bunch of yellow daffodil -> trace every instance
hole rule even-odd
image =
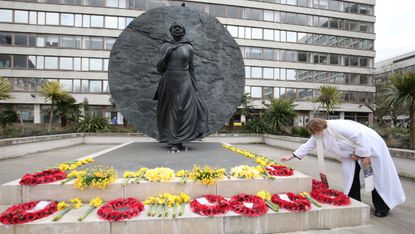
[[[100,167],[89,169],[88,168],[85,172],[79,173],[78,172],[77,177],[74,183],[74,187],[82,190],[87,188],[89,187],[94,188],[98,188],[103,189],[110,186],[111,183],[117,179],[117,172],[113,167],[107,168]]]
[[[59,169],[62,171],[67,171],[76,169],[76,168],[89,163],[94,162],[94,159],[89,157],[81,160],[77,160],[73,162],[63,163],[58,164],[57,167]]]
[[[175,174],[173,170],[169,168],[162,167],[159,167],[145,171],[144,177],[148,180],[152,182],[164,182],[171,181],[174,177],[175,179]]]
[[[190,197],[186,194],[182,192],[179,196],[168,193],[159,194],[159,196],[155,197],[149,197],[146,201],[145,199],[144,204],[149,206],[148,213],[149,216],[167,217],[169,214],[169,208],[173,207],[173,211],[172,216],[176,218],[176,215],[180,216],[183,214],[185,205],[187,203],[190,201]],[[180,207],[179,211],[176,210]]]
[[[279,208],[277,204],[272,203],[271,198],[271,194],[268,192],[264,190],[263,190],[259,192],[255,195],[262,198],[266,203],[269,208],[276,212],[280,211],[279,210]]]
[[[103,204],[103,201],[98,197],[94,197],[96,198],[91,199],[89,203],[89,207],[87,211],[80,217],[79,216],[78,221],[83,221],[93,210],[97,208]]]
[[[123,177],[125,179],[123,183],[123,185],[126,185],[131,179],[131,183],[140,183],[140,181],[145,174],[149,169],[145,167],[144,167],[142,168],[141,168],[135,172],[133,171],[125,171]]]
[[[176,172],[176,177],[180,178],[180,181],[179,182],[184,184],[185,183],[187,182],[187,177],[188,179],[189,175],[190,172],[186,170],[180,170]]]
[[[81,200],[78,198],[74,198],[70,200],[71,204],[72,205],[69,205],[63,201],[58,203],[57,207],[58,211],[61,211],[62,209],[62,212],[54,217],[52,221],[57,221],[60,219],[67,213],[72,209],[76,209],[80,208],[83,204]]]
[[[198,182],[196,183],[204,184],[209,186],[214,184],[218,181],[216,180],[222,179],[224,178],[226,174],[226,170],[223,168],[212,168],[206,165],[203,168],[199,166],[195,165],[191,172],[189,174],[189,178],[192,180]]]
[[[261,177],[261,176],[260,172],[255,168],[257,167],[252,167],[245,165],[242,165],[234,167],[231,170],[231,175],[236,178],[251,179],[256,179]]]

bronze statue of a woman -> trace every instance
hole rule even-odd
[[[173,39],[164,43],[161,47],[161,55],[157,65],[157,70],[162,75],[156,92],[154,98],[157,102],[157,123],[159,135],[159,141],[168,144],[171,148],[171,152],[177,152],[181,150],[183,143],[203,137],[204,133],[208,133],[208,112],[207,107],[199,94],[197,86],[193,63],[193,48],[190,42],[184,39],[185,31],[184,25],[180,22],[175,21],[170,28],[170,33]]]

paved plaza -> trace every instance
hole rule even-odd
[[[415,203],[413,199],[415,196],[415,181],[411,179],[401,178],[407,199],[405,203],[398,206],[385,218],[378,218],[373,215],[373,205],[371,202],[370,195],[362,195],[363,202],[370,205],[371,211],[370,224],[365,226],[314,231],[300,232],[303,233],[374,233],[380,234],[399,233],[407,234],[412,233],[415,228]],[[2,160],[0,160],[0,183],[5,183],[20,178],[23,174],[45,169],[46,167],[51,166],[64,161],[68,161],[89,155],[114,146],[116,145],[95,145],[84,144],[66,148],[58,149],[40,153],[36,153],[20,157]],[[286,150],[273,147],[263,144],[236,144],[237,147],[251,151],[255,153],[264,155],[270,158],[277,160],[284,155],[292,153]],[[316,178],[318,177],[317,168],[317,158],[310,156],[300,160],[294,159],[287,164],[304,173]],[[341,191],[343,186],[342,171],[340,163],[333,161],[327,161],[326,164],[330,186]],[[180,154],[171,154],[171,157],[180,157]]]

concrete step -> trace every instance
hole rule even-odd
[[[151,217],[147,216],[147,206],[139,216],[129,220],[111,223],[107,221],[100,220],[96,214],[96,210],[89,215],[83,222],[76,221],[88,208],[87,204],[78,209],[72,210],[57,222],[52,222],[53,215],[31,223],[16,225],[0,225],[0,233],[4,234],[59,233],[84,234],[98,233],[101,234],[158,233],[162,234],[175,233],[192,233],[196,234],[203,233],[209,234],[214,233],[222,234],[261,233],[272,233],[327,229],[365,225],[369,224],[369,206],[352,199],[351,205],[339,207],[324,204],[319,208],[313,205],[311,210],[304,212],[293,212],[282,209],[278,212],[269,210],[266,215],[258,217],[246,217],[230,212],[224,215],[215,217],[207,217],[194,214],[187,204],[183,216],[175,218],[165,218]],[[6,206],[1,206],[0,212],[6,209]]]
[[[261,190],[265,190],[271,193],[280,193],[289,192],[298,193],[311,191],[311,177],[295,170],[293,176],[276,176],[275,180],[257,179],[253,180],[235,179],[228,179],[220,180],[214,185],[210,186],[202,185],[189,181],[185,184],[179,183],[178,179],[171,182],[142,182],[139,184],[129,184],[123,186],[124,179],[119,179],[108,188],[103,190],[97,189],[92,189],[80,190],[73,187],[73,181],[63,185],[58,181],[50,184],[42,184],[34,186],[20,186],[17,180],[1,185],[1,196],[0,205],[6,205],[37,200],[50,200],[67,201],[75,197],[79,197],[82,201],[86,202],[97,196],[106,201],[120,198],[135,197],[141,200],[145,200],[150,196],[157,196],[158,194],[166,192],[174,194],[186,193],[192,198],[200,196],[204,194],[215,194],[228,197],[241,193],[255,194]]]

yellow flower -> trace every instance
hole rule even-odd
[[[61,202],[59,202],[57,206],[57,210],[62,210],[68,208],[68,204],[67,204],[63,201]]]
[[[184,170],[178,170],[180,171],[176,172],[176,177],[183,177],[188,175],[188,171]]]
[[[89,157],[85,159],[87,162],[94,162],[94,159],[90,157]]]
[[[168,168],[162,167],[158,167],[150,170],[146,170],[144,177],[148,180],[154,182],[160,181],[163,182],[171,181],[175,176],[175,174],[173,170]]]
[[[232,175],[237,178],[253,179],[260,178],[261,176],[259,172],[255,167],[251,167],[246,165],[240,165],[242,166],[238,166],[231,169],[231,175]]]
[[[188,203],[190,201],[190,197],[186,194],[182,192],[181,193],[179,198],[179,202],[180,204],[184,203]]]
[[[256,194],[256,195],[260,197],[265,200],[270,200],[271,198],[271,194],[268,192],[264,190],[261,191]]]
[[[123,177],[124,178],[131,178],[135,177],[135,172],[131,171],[125,171]]]
[[[87,188],[89,187],[94,188],[98,188],[103,189],[109,186],[110,186],[111,183],[117,179],[117,171],[113,168],[111,167],[106,169],[101,167],[97,167],[99,168],[88,169],[85,173],[79,173],[74,183],[74,187],[82,190]]]
[[[66,171],[70,168],[69,167],[67,164],[63,163],[61,164],[59,164],[58,169],[62,171]]]
[[[90,206],[93,207],[97,208],[98,207],[102,205],[103,203],[103,201],[98,197],[94,197],[96,198],[91,199],[89,203]]]
[[[76,209],[81,207],[83,205],[82,201],[78,198],[74,198],[69,201],[72,203],[72,207]]]

